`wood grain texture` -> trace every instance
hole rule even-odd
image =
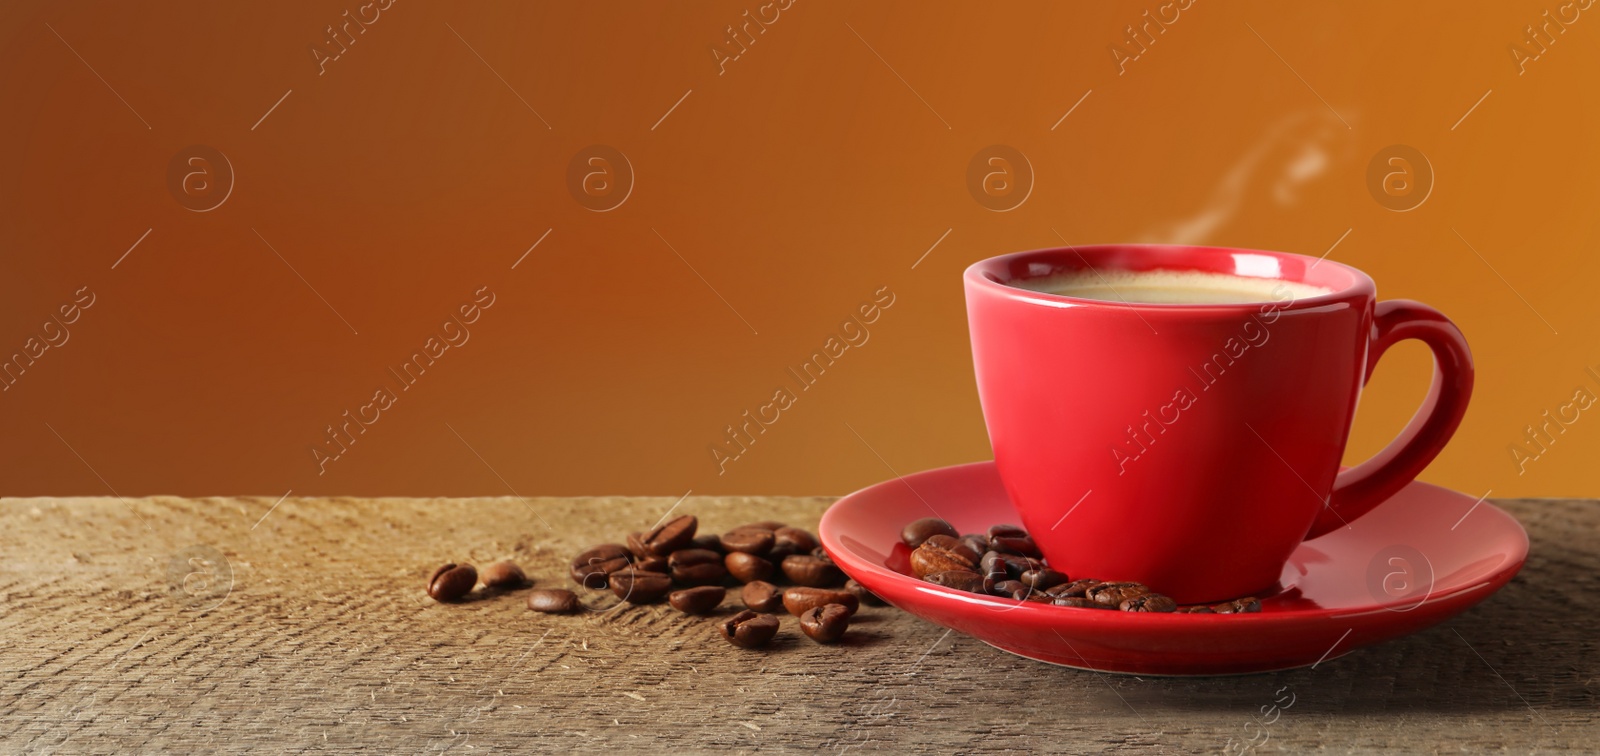
[[[530,613],[516,593],[447,606],[433,603],[421,590],[428,573],[444,561],[517,559],[540,585],[572,587],[564,566],[581,548],[651,526],[674,504],[671,498],[487,499],[287,499],[272,511],[273,498],[0,499],[0,753],[247,752],[538,752],[770,750],[999,752],[1218,752],[1267,734],[1261,749],[1359,751],[1593,750],[1600,737],[1600,631],[1597,627],[1600,501],[1503,501],[1531,532],[1533,554],[1521,574],[1491,600],[1442,626],[1304,670],[1225,678],[1171,679],[1106,676],[1028,662],[889,608],[865,609],[842,646],[820,647],[799,634],[790,617],[767,652],[740,651],[715,638],[712,620],[683,616],[666,607],[617,607],[609,594],[586,594],[594,609],[567,617]],[[750,520],[778,518],[812,528],[830,500],[822,498],[691,497],[677,506],[715,532]],[[171,590],[167,563],[195,544],[220,551],[232,573],[231,589],[217,604]],[[1282,692],[1295,702],[1269,725],[1259,718]]]

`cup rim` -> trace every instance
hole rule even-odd
[[[969,289],[976,288],[1002,297],[1057,308],[1070,307],[1113,308],[1168,312],[1200,311],[1207,312],[1235,312],[1272,304],[1278,310],[1305,309],[1347,302],[1364,296],[1375,300],[1377,286],[1362,270],[1336,261],[1288,252],[1223,246],[1129,243],[1054,246],[1009,253],[974,262],[963,274]],[[1091,260],[1105,262],[1107,258],[1124,258],[1140,264],[1162,259],[1194,261],[1208,255],[1233,257],[1236,267],[1230,271],[1201,267],[1193,264],[1151,265],[1144,267],[1106,266],[1118,270],[1175,270],[1222,273],[1247,277],[1307,284],[1329,289],[1329,293],[1285,301],[1269,300],[1228,303],[1158,303],[1089,299],[1026,289],[1013,285],[1009,281],[1048,275],[1016,276],[1009,274],[1019,265],[1043,262],[1066,255],[1075,256],[1083,265],[1069,266],[1077,269],[1105,270]],[[1280,275],[1257,275],[1239,270],[1240,256],[1253,260],[1272,260]],[[1287,269],[1301,273],[1296,279],[1280,274]]]

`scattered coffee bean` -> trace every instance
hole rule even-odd
[[[529,582],[523,570],[516,563],[509,561],[501,561],[489,565],[483,572],[481,577],[483,583],[486,587],[500,589],[510,589],[523,587]]]
[[[799,618],[799,625],[803,633],[818,643],[826,644],[836,642],[847,630],[852,612],[845,607],[838,604],[827,604],[807,610]]]
[[[669,572],[674,580],[687,585],[708,585],[720,583],[728,573],[722,555],[714,551],[702,549],[684,549],[672,553],[668,560]]]
[[[724,564],[728,573],[741,583],[749,583],[753,581],[761,581],[770,579],[776,571],[776,566],[769,560],[752,554],[741,552],[730,552],[724,558]]]
[[[575,611],[581,607],[578,598],[572,591],[564,589],[536,589],[529,592],[527,599],[527,605],[531,610],[547,613],[567,613]]]
[[[1069,582],[1068,576],[1064,573],[1048,568],[1026,570],[1018,578],[1021,582],[1030,587],[1039,590],[1045,590],[1055,586]]]
[[[428,594],[438,602],[457,602],[472,591],[478,580],[477,572],[473,565],[449,563],[439,568],[431,575],[427,588]]]
[[[997,551],[1012,553],[1034,558],[1042,558],[1042,555],[1031,537],[1025,535],[1021,536],[998,536],[990,539],[990,548]]]
[[[1213,613],[1222,614],[1249,613],[1258,613],[1261,609],[1259,600],[1253,597],[1249,597],[1216,604],[1210,607]]]
[[[991,539],[1002,537],[1029,537],[1028,532],[1020,526],[1013,524],[994,524],[987,531],[987,536]]]
[[[985,592],[995,595],[1008,597],[1018,600],[1024,600],[1035,591],[1020,580],[1003,580],[997,582],[987,581]],[[1040,591],[1041,596],[1045,594]]]
[[[940,572],[932,573],[923,578],[926,582],[967,592],[980,593],[984,591],[984,580],[982,576],[975,572],[968,570],[949,570]]]
[[[1168,613],[1176,611],[1177,605],[1173,599],[1164,595],[1151,593],[1130,598],[1120,603],[1119,608],[1126,612],[1152,612]]]
[[[743,648],[757,648],[770,642],[779,629],[779,621],[774,615],[745,610],[718,624],[719,631],[723,638],[734,645]]]
[[[841,585],[845,580],[844,573],[828,559],[810,555],[795,554],[784,558],[781,564],[782,571],[789,580],[801,586],[823,588]]]
[[[674,608],[682,612],[690,614],[705,614],[710,612],[720,605],[725,596],[725,589],[720,586],[713,586],[707,585],[675,591],[668,595],[668,602]]]
[[[630,553],[626,547],[620,544],[601,544],[581,553],[572,561],[570,573],[573,580],[586,588],[597,590],[605,588],[607,584],[607,575],[630,565]]]
[[[815,536],[808,531],[798,528],[785,526],[774,530],[774,542],[771,553],[774,558],[780,559],[791,554],[803,554],[810,553],[819,548],[819,544]]]
[[[740,526],[734,530],[750,528],[748,529],[752,529],[774,531],[786,527],[786,524],[778,521],[759,521]]]
[[[1058,585],[1045,589],[1050,596],[1065,598],[1085,598],[1088,589],[1105,582],[1097,579],[1081,579]]]
[[[694,537],[698,522],[694,515],[683,515],[663,523],[641,536],[642,543],[651,555],[666,556],[676,551],[687,547]]]
[[[785,609],[792,615],[799,616],[809,609],[827,604],[839,604],[848,608],[852,614],[859,609],[859,601],[854,595],[846,591],[807,587],[792,587],[783,591],[782,602]]]
[[[652,555],[648,547],[644,542],[642,532],[633,532],[628,534],[625,539],[627,547],[633,559],[648,557]]]
[[[661,600],[671,588],[671,577],[666,573],[638,570],[633,567],[611,573],[608,578],[611,591],[621,600],[635,604],[650,603]]]
[[[764,556],[771,551],[775,537],[773,531],[747,527],[727,532],[720,538],[723,549],[727,552],[736,552],[752,554],[758,556]]]
[[[741,598],[743,602],[749,609],[760,612],[774,612],[784,606],[783,592],[771,583],[765,581],[757,580],[747,583],[741,590]]]
[[[954,538],[946,535],[935,534],[927,539],[911,553],[910,561],[913,570],[919,578],[931,574],[953,570],[973,570],[977,559],[967,557],[968,550]]]
[[[980,534],[967,534],[962,536],[958,539],[964,546],[967,550],[981,558],[982,555],[991,550],[990,545],[990,540],[987,536]]]
[[[1105,582],[1088,587],[1085,592],[1085,597],[1091,599],[1097,603],[1111,607],[1117,607],[1127,600],[1139,596],[1151,593],[1150,589],[1142,584],[1134,582]]]
[[[984,551],[974,549],[970,543],[961,539],[942,535],[934,535],[924,542],[924,546],[933,545],[948,550],[975,566],[981,561]]]
[[[1106,609],[1111,608],[1099,604],[1089,599],[1081,597],[1063,597],[1054,597],[1051,602],[1055,605],[1080,608],[1099,609]]]
[[[887,604],[879,597],[867,589],[860,583],[852,579],[847,581],[845,586],[845,590],[855,596],[861,605],[872,606],[883,606]]]
[[[936,518],[923,518],[915,521],[905,526],[901,535],[902,542],[909,547],[914,549],[920,547],[931,535],[943,535],[954,537],[959,535],[958,531],[946,521]]]

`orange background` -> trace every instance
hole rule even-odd
[[[1512,1],[1466,12],[1447,5],[1194,3],[1120,70],[1109,49],[1161,4],[795,3],[783,10],[753,2],[428,4],[397,0],[321,70],[311,51],[356,3],[4,4],[0,22],[0,353],[16,353],[81,286],[95,293],[63,344],[46,352],[0,396],[0,494],[521,494],[842,493],[891,475],[989,456],[971,370],[959,273],[975,259],[1068,242],[1178,241],[1324,254],[1372,273],[1384,298],[1418,298],[1453,316],[1472,343],[1479,369],[1474,404],[1455,440],[1423,478],[1477,495],[1594,495],[1600,421],[1580,419],[1520,471],[1507,449],[1547,410],[1557,412],[1600,362],[1595,259],[1600,8],[1584,12],[1520,72],[1510,50],[1552,4]],[[881,286],[896,300],[854,348],[721,475],[708,449],[745,410],[754,411]],[[346,410],[356,411],[481,286],[495,295],[463,345],[449,350],[324,472],[310,451]],[[1354,462],[1386,444],[1421,400],[1431,363],[1410,343],[1386,357],[1364,399],[1348,457]],[[1029,198],[1012,212],[989,211],[967,189],[968,161],[994,143],[1019,149],[1035,173]],[[1367,185],[1367,163],[1396,143],[1422,151],[1437,176],[1424,204],[1406,213],[1383,208]],[[607,213],[583,207],[568,188],[568,162],[590,144],[622,152],[637,177],[625,202]],[[231,195],[212,212],[190,211],[168,187],[168,164],[189,144],[223,152],[235,173]],[[711,48],[737,53],[727,27],[778,10],[743,53],[719,66]]]

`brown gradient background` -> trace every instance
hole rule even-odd
[[[843,493],[898,473],[989,457],[970,364],[959,274],[971,261],[1014,250],[1075,243],[1160,240],[1326,253],[1369,272],[1384,298],[1418,298],[1450,314],[1470,339],[1479,366],[1476,393],[1464,426],[1423,478],[1477,495],[1595,495],[1600,428],[1585,414],[1521,474],[1507,451],[1546,410],[1557,411],[1600,361],[1596,273],[1600,8],[1585,12],[1520,76],[1509,49],[1554,1],[1483,5],[1195,3],[1120,75],[1108,49],[1155,4],[794,3],[721,75],[710,51],[756,2],[427,4],[397,0],[321,76],[308,48],[357,3],[4,4],[0,22],[0,352],[13,353],[82,285],[98,296],[70,333],[0,396],[0,493],[9,494],[584,494]],[[897,295],[863,347],[852,349],[722,476],[707,449],[744,410],[756,410],[858,304],[886,285]],[[462,347],[450,350],[322,476],[310,454],[328,425],[395,381],[387,375],[483,285],[497,296]],[[1388,355],[1365,396],[1347,460],[1358,461],[1388,442],[1420,402],[1432,363],[1414,342]],[[1037,176],[1031,196],[1012,213],[985,210],[966,189],[967,161],[991,143],[1022,150]],[[585,210],[567,190],[568,160],[594,143],[626,153],[638,177],[628,201],[610,213]],[[1367,190],[1368,160],[1393,143],[1422,150],[1438,176],[1426,203],[1407,213],[1385,210]],[[168,161],[194,143],[225,152],[237,175],[231,197],[213,212],[191,213],[167,190]]]

